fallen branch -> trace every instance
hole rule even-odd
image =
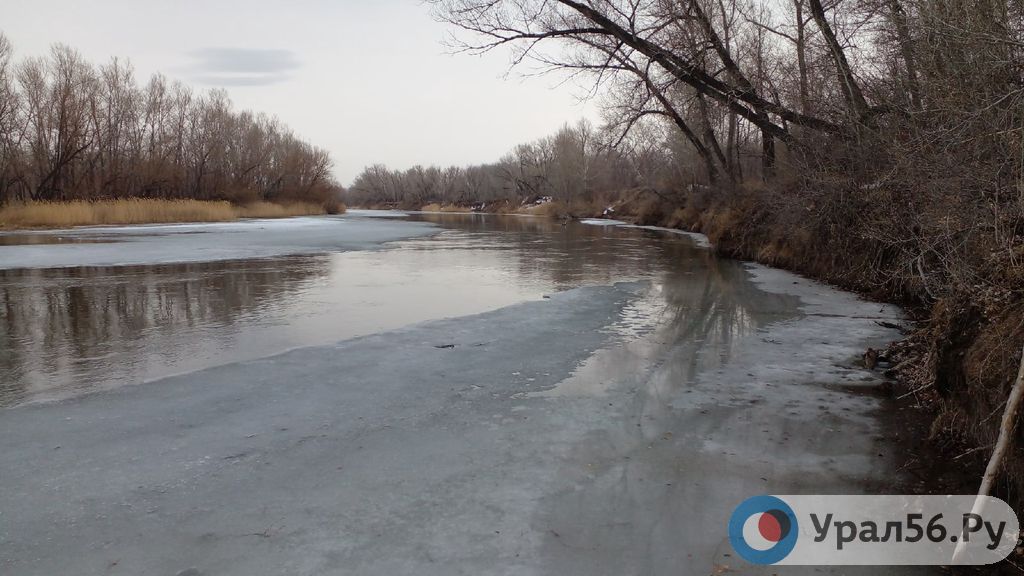
[[[984,506],[985,499],[989,492],[1002,463],[1005,454],[1010,444],[1012,434],[1016,424],[1021,401],[1024,396],[1024,348],[1022,348],[1021,360],[1016,380],[1011,389],[1006,404],[1001,424],[998,438],[986,468],[972,512],[974,514],[980,515]],[[961,537],[954,552],[952,563],[956,564],[965,550],[966,538]]]
[[[933,386],[932,382],[927,384],[923,385],[904,394],[898,397],[897,396],[897,400],[901,400],[906,398],[912,395],[915,395]]]
[[[955,461],[959,459],[979,451],[987,449],[993,447],[990,445],[985,446],[981,446],[970,449],[964,452],[959,455],[952,458],[951,460]]]

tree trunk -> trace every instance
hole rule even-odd
[[[769,134],[762,131],[761,137],[762,139],[762,177],[765,182],[769,180],[775,175],[775,168],[776,154],[774,138]]]
[[[897,36],[897,40],[906,69],[908,91],[912,108],[916,110],[922,109],[922,103],[917,75],[916,64],[912,42],[905,12],[900,4],[899,0],[889,0],[889,6]]]
[[[697,96],[698,105],[702,123],[704,144],[713,152],[715,158],[726,172],[726,175],[731,182],[735,181],[734,175],[729,169],[729,163],[723,151],[715,133],[714,128],[711,122],[707,103],[702,95],[698,93]]]
[[[862,122],[867,120],[869,110],[865,99],[853,73],[844,51],[830,25],[820,0],[808,0],[810,5],[812,15],[826,42],[837,70],[839,82],[848,106],[849,111],[855,120]]]
[[[799,79],[799,102],[801,114],[809,114],[809,92],[808,69],[806,57],[806,32],[805,28],[806,24],[803,13],[803,0],[793,0],[795,9],[797,30],[796,33],[796,51]]]

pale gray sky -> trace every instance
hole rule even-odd
[[[450,28],[431,19],[428,7],[417,0],[170,0],[0,0],[0,29],[11,39],[18,57],[43,55],[53,43],[62,42],[76,48],[96,64],[115,56],[130,58],[141,83],[157,70],[198,88],[225,87],[238,107],[275,114],[302,137],[331,151],[338,179],[346,186],[366,164],[381,162],[400,169],[417,164],[460,164],[493,161],[518,143],[541,137],[581,117],[598,118],[594,104],[580,104],[575,96],[583,91],[558,85],[558,78],[523,78],[515,72],[504,78],[509,58],[505,52],[478,57],[449,54],[442,42]]]

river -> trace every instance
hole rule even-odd
[[[879,377],[854,365],[859,352],[897,337],[877,321],[899,319],[899,311],[778,270],[717,258],[697,237],[669,231],[511,216],[353,212],[345,216],[195,225],[118,227],[0,234],[0,572],[14,574],[611,574],[806,573],[746,565],[732,553],[725,531],[730,511],[747,496],[764,493],[860,493],[883,489],[901,462],[888,433],[893,418],[878,393]]]

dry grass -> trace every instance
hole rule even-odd
[[[258,202],[245,205],[233,205],[225,201],[173,200],[162,199],[124,199],[118,200],[56,202],[38,202],[11,204],[0,208],[0,228],[56,228],[93,225],[229,221],[241,218],[274,218],[325,213],[323,206],[311,203],[276,204],[267,202]]]
[[[472,212],[471,207],[460,206],[452,204],[447,204],[431,203],[421,207],[419,211],[428,212]]]
[[[237,218],[278,218],[320,214],[324,214],[325,210],[322,205],[305,202],[282,204],[267,202],[256,202],[232,207]],[[343,206],[339,213],[345,212]]]
[[[186,200],[132,199],[128,200],[53,202],[35,202],[9,205],[0,209],[0,226],[8,228],[57,227],[108,224],[135,224],[150,223],[233,220],[237,217],[232,206],[227,202],[214,202]]]
[[[531,205],[522,207],[517,210],[518,213],[554,218],[565,218],[569,217],[569,211],[561,202],[553,201],[535,205]]]

